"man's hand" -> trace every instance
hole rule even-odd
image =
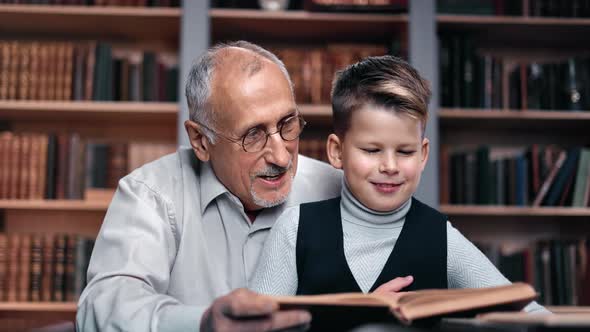
[[[246,289],[237,289],[225,296],[216,299],[202,317],[200,331],[273,331],[296,327],[303,331],[307,328],[311,320],[311,316],[308,312],[299,310],[279,311],[278,303],[267,296],[261,295]]]
[[[413,276],[407,276],[405,277],[399,277],[392,280],[378,287],[374,292],[374,293],[393,297],[397,297],[397,294],[404,288],[410,285],[413,281]]]

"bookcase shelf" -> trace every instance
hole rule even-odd
[[[128,119],[139,120],[143,122],[148,122],[175,121],[177,116],[179,107],[177,103],[151,102],[89,102],[67,101],[63,102],[49,101],[0,101],[0,120],[38,120],[60,118],[61,120],[82,119],[86,121],[107,120],[113,120],[120,121]]]
[[[275,12],[258,10],[238,9],[209,9],[211,25],[212,39],[218,41],[236,39],[259,40],[281,40],[313,42],[329,41],[333,42],[338,41],[389,41],[395,32],[404,32],[409,18],[406,14],[365,14],[343,13],[317,13],[302,11],[279,11]]]
[[[437,16],[437,23],[442,27],[458,26],[467,27],[482,27],[495,28],[501,26],[507,26],[513,28],[525,26],[537,27],[542,26],[552,27],[567,26],[578,28],[583,27],[590,29],[590,18],[568,18],[546,17],[514,16],[496,16],[474,15],[460,15],[442,14]]]
[[[502,216],[547,217],[590,217],[590,208],[551,207],[527,207],[505,206],[484,206],[462,205],[440,205],[440,210],[444,213],[450,216],[496,216],[500,217]]]
[[[114,189],[104,189],[90,188],[85,191],[85,200],[26,200],[22,199],[18,200],[0,200],[0,210],[9,210],[54,211],[88,211],[105,212],[114,194]]]
[[[542,42],[546,42],[552,46],[545,45],[545,47],[553,47],[556,45],[564,45],[575,46],[571,42],[586,40],[586,36],[590,33],[590,18],[567,18],[545,17],[510,16],[461,15],[437,15],[438,30],[453,31],[468,31],[479,34],[482,37],[489,38],[501,41],[505,44],[519,40],[525,40],[529,43]],[[585,47],[585,45],[578,45],[578,47]],[[515,46],[519,45],[510,45],[510,47]]]
[[[311,126],[318,126],[325,127],[331,125],[332,121],[332,112],[331,105],[321,105],[307,104],[298,105],[299,110],[301,114]]]
[[[0,209],[9,210],[34,210],[45,211],[49,210],[60,211],[91,211],[102,212],[106,211],[110,202],[110,198],[109,200],[0,200]]]
[[[37,312],[70,313],[75,313],[77,309],[77,304],[74,302],[0,302],[0,311],[23,312],[29,312],[33,313]]]
[[[525,129],[536,128],[563,128],[569,130],[590,128],[590,111],[575,112],[567,111],[509,110],[473,109],[445,108],[440,108],[438,114],[441,126],[445,127],[482,128],[488,128],[492,127],[497,128]]]
[[[181,8],[115,7],[89,6],[64,6],[24,5],[0,5],[0,30],[3,34],[36,35],[58,35],[62,38],[105,39],[136,41],[159,41],[169,45],[177,45],[180,27]]]

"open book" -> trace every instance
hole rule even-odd
[[[396,298],[377,294],[346,293],[300,296],[274,296],[283,309],[303,308],[312,311],[312,329],[318,320],[328,324],[345,320],[350,321],[345,325],[354,325],[394,319],[406,324],[410,324],[414,321],[428,318],[448,316],[459,317],[471,317],[481,312],[520,310],[536,297],[536,292],[530,285],[523,283],[515,283],[510,285],[486,288],[463,289],[423,290],[401,293]]]

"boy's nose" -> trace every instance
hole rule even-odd
[[[380,173],[393,173],[397,171],[397,164],[395,159],[393,156],[389,156],[385,158],[384,158],[381,163],[379,169]]]

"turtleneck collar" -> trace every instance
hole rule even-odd
[[[377,211],[370,209],[361,203],[353,194],[350,189],[343,176],[343,182],[341,196],[341,212],[343,220],[361,226],[373,228],[396,228],[402,226],[406,216],[411,206],[411,198],[395,210],[383,212]]]

